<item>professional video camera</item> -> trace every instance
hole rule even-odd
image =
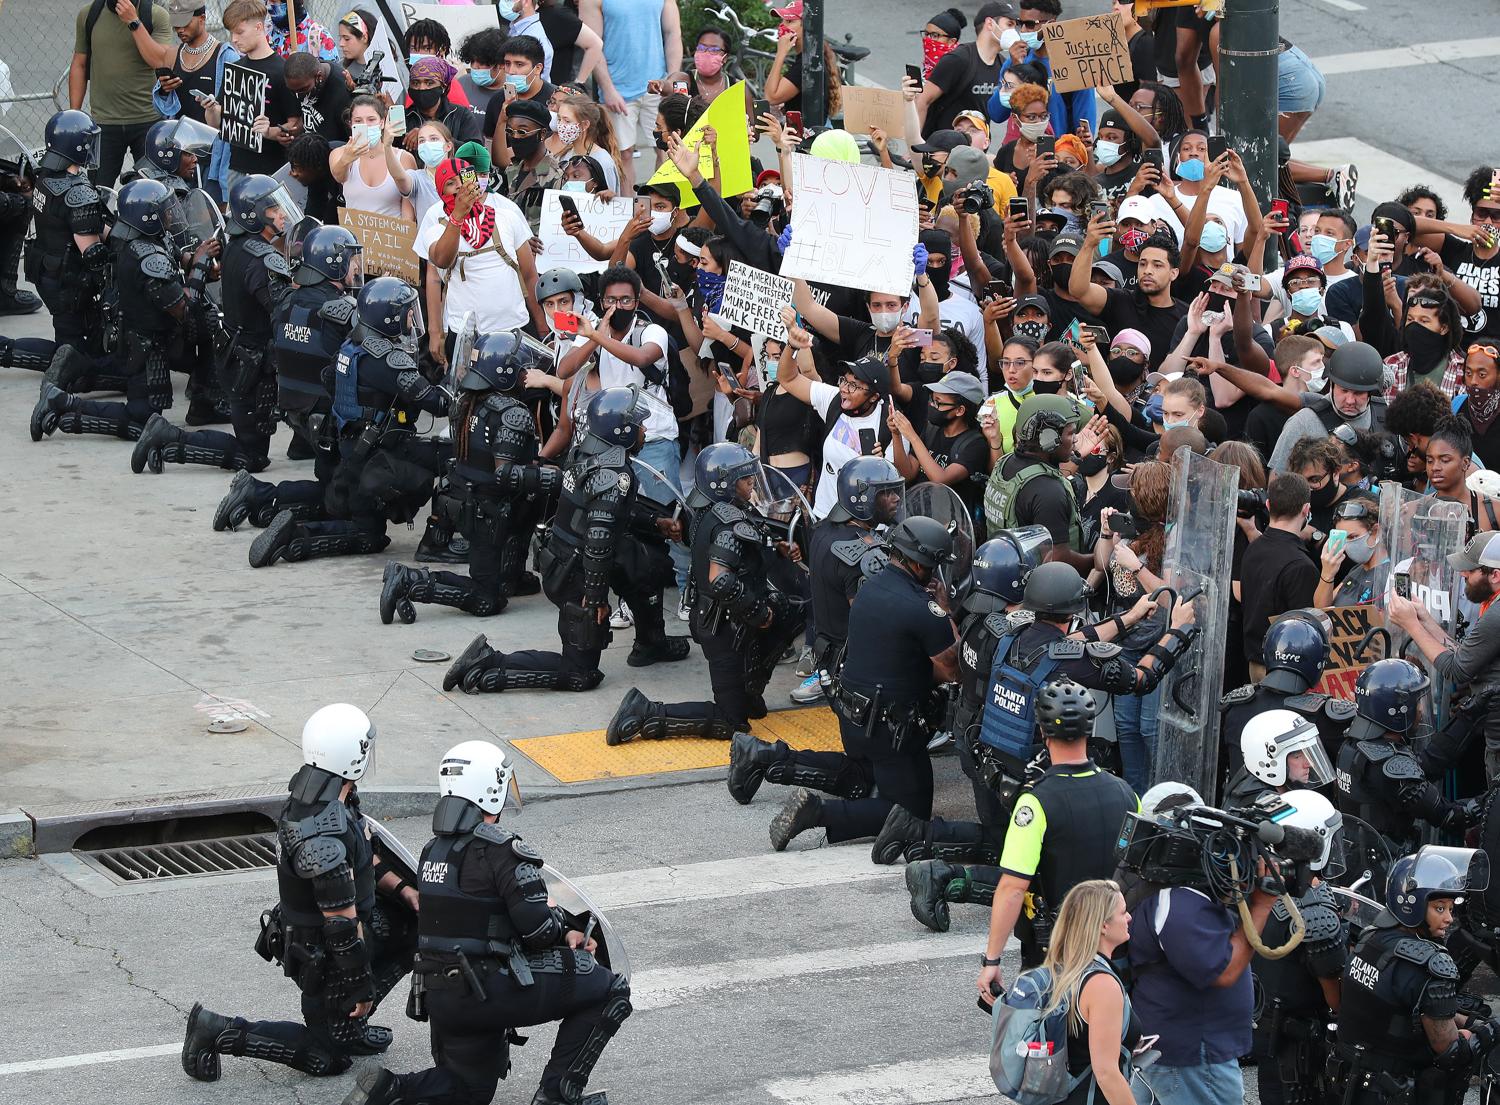
[[[352,89],[353,95],[379,95],[383,84],[392,82],[394,79],[382,73],[382,64],[385,58],[384,51],[372,51],[367,55],[363,79],[355,83]]]

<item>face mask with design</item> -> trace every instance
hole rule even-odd
[[[1193,158],[1184,160],[1179,160],[1176,174],[1179,179],[1191,182],[1198,182],[1203,180],[1205,176],[1205,163],[1200,159]]]
[[[1215,254],[1225,249],[1228,243],[1228,235],[1224,226],[1216,222],[1206,222],[1200,235],[1200,250],[1209,254]]]
[[[554,129],[558,137],[565,146],[571,147],[581,137],[582,129],[581,124],[560,119]]]
[[[713,273],[701,268],[695,272],[695,283],[701,301],[709,310],[714,311],[718,310],[722,304],[724,289],[726,282],[725,274]]]
[[[1289,298],[1292,311],[1296,314],[1305,317],[1313,317],[1319,314],[1323,306],[1323,292],[1316,287],[1300,289],[1291,294]]]
[[[1050,125],[1050,120],[1019,123],[1020,134],[1032,143],[1045,136]]]
[[[430,169],[435,167],[448,156],[445,143],[439,139],[419,143],[417,150],[419,156],[424,166]]]
[[[1019,322],[1014,325],[1015,332],[1021,335],[1039,343],[1044,340],[1047,330],[1048,323],[1034,320],[1030,320],[1023,322]]]
[[[888,312],[871,312],[871,322],[878,334],[891,334],[898,326],[901,319],[901,314],[898,310]]]
[[[924,35],[922,39],[923,53],[923,72],[924,78],[930,76],[932,70],[939,61],[958,46],[957,41],[943,41]]]
[[[1149,238],[1148,232],[1141,228],[1129,228],[1121,231],[1118,236],[1119,243],[1124,250],[1132,252],[1139,250]]]
[[[1111,167],[1120,160],[1122,148],[1119,143],[1098,140],[1095,144],[1095,160],[1101,167]]]
[[[471,80],[477,87],[484,88],[492,86],[495,82],[495,78],[492,72],[488,69],[474,68],[469,70],[469,76]]]
[[[694,68],[696,72],[710,78],[717,76],[725,63],[726,57],[724,53],[706,52],[700,48],[695,50],[693,57]]]
[[[1329,235],[1315,234],[1308,243],[1308,253],[1325,266],[1334,259],[1337,251],[1337,239]]]

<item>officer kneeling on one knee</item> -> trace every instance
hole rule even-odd
[[[1115,849],[1126,815],[1139,811],[1139,799],[1123,780],[1098,768],[1088,757],[1088,743],[1100,708],[1094,696],[1081,685],[1063,676],[1044,684],[1036,694],[1035,720],[1050,756],[1051,766],[1018,797],[997,870],[999,887],[994,891],[988,938],[978,981],[980,994],[987,1002],[1003,991],[1000,969],[1000,956],[1024,913],[1023,962],[1027,967],[1039,963],[1050,941],[1051,923],[1064,896],[1081,881],[1110,877],[1116,866]],[[913,912],[921,906],[914,892]]]
[[[365,775],[373,757],[376,729],[364,712],[349,704],[332,704],[311,715],[302,732],[303,766],[290,782],[290,795],[278,818],[278,907],[267,915],[256,951],[268,960],[276,960],[299,986],[304,1023],[255,1021],[221,1016],[195,1003],[189,1017],[182,1055],[183,1070],[196,1080],[213,1081],[220,1077],[220,1055],[233,1055],[280,1063],[319,1077],[347,1071],[354,1056],[374,1054],[390,1046],[391,1030],[368,1024],[368,1017],[387,992],[412,968],[411,912],[417,905],[417,890],[384,864],[357,806],[356,783]]]
[[[1444,945],[1454,925],[1454,909],[1468,893],[1482,891],[1488,884],[1488,856],[1479,850],[1429,846],[1395,861],[1386,887],[1385,908],[1352,954],[1344,979],[1336,1036],[1348,1089],[1342,1099],[1352,1105],[1457,1105],[1477,1064],[1494,1046],[1500,1033],[1493,1020],[1472,1018],[1458,1012],[1459,969]]]
[[[604,1094],[584,1095],[584,1087],[605,1046],[631,1013],[629,981],[595,961],[594,942],[568,924],[567,915],[550,903],[540,854],[515,834],[501,828],[497,822],[515,788],[513,768],[500,748],[486,741],[468,741],[451,748],[438,768],[440,799],[433,813],[434,838],[422,851],[420,866],[420,921],[412,1003],[430,1019],[436,1068],[400,1076],[382,1068],[364,1072],[345,1105],[446,1102],[458,1105],[487,1105],[509,1068],[509,1046],[516,1028],[560,1020],[556,1041],[531,1105],[604,1105]]]

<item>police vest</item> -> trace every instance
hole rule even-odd
[[[1123,822],[1139,805],[1128,783],[1090,763],[1053,766],[1028,789],[1045,813],[1046,831],[1037,872],[1040,888],[1051,908],[1056,910],[1068,892],[1080,882],[1111,877],[1116,867],[1116,850]]]
[[[1022,665],[1012,663],[1011,655],[1020,630],[1015,630],[1000,638],[996,645],[989,677],[989,686],[981,716],[980,741],[1001,754],[1019,773],[1034,755],[1037,746],[1034,704],[1037,692],[1051,677],[1062,661],[1051,647],[1052,641],[1031,657],[1021,659]],[[1030,662],[1030,671],[1023,665]]]
[[[1342,813],[1358,817],[1379,832],[1397,840],[1407,840],[1415,835],[1413,816],[1396,808],[1393,800],[1396,790],[1404,782],[1424,777],[1419,763],[1406,747],[1381,739],[1362,741],[1346,741],[1339,752],[1336,770],[1336,804]]]
[[[1328,397],[1314,394],[1308,398],[1307,404],[1318,416],[1325,430],[1331,433],[1348,420],[1335,408]],[[1369,409],[1371,417],[1370,432],[1384,432],[1387,401],[1379,392],[1370,394]]]
[[[1400,927],[1375,927],[1352,954],[1343,978],[1338,1037],[1341,1048],[1363,1047],[1370,1066],[1403,1076],[1432,1065],[1434,1057],[1416,1012],[1428,983],[1446,982],[1451,987],[1459,974],[1448,952]]]
[[[285,411],[301,412],[310,411],[329,398],[322,378],[325,369],[337,359],[349,328],[320,315],[325,304],[340,297],[337,289],[320,283],[306,287],[297,287],[283,300],[274,317],[271,347],[278,383],[278,405]]]
[[[98,224],[96,232],[102,230],[102,206],[98,194],[84,173],[72,174],[60,171],[43,170],[39,173],[33,193],[35,235],[30,244],[28,264],[36,266],[40,272],[57,279],[82,273],[83,265],[74,238],[75,230],[81,223]]]
[[[390,413],[385,405],[375,405],[373,401],[383,397],[373,389],[362,388],[360,382],[361,366],[365,359],[376,356],[362,345],[347,340],[339,349],[335,363],[334,386],[332,409],[336,424],[341,430],[350,424],[363,423],[382,424]]]
[[[341,842],[354,880],[356,910],[362,918],[369,918],[375,902],[375,880],[372,848],[362,829],[359,816],[349,810],[336,798],[321,802],[304,802],[292,797],[283,808],[279,820],[279,840],[277,874],[282,918],[287,925],[321,930],[325,919],[311,879],[299,875],[294,868],[291,850],[284,845],[290,839],[307,840],[322,836],[334,837]]]
[[[438,955],[462,953],[467,957],[507,956],[518,937],[502,899],[493,889],[483,894],[470,893],[460,889],[460,872],[467,849],[474,839],[473,833],[436,837],[428,843],[421,854],[418,873],[420,901],[418,920],[418,949],[425,954]]]
[[[534,420],[525,406],[514,397],[494,392],[466,394],[472,397],[462,406],[464,425],[461,430],[455,427],[455,477],[474,485],[475,489],[492,495],[498,492],[496,485],[497,457],[503,456],[512,463],[526,465],[538,460],[539,452]],[[507,425],[508,416],[516,426]]]
[[[614,486],[627,495],[632,494],[634,482],[630,472],[628,455],[622,447],[612,446],[599,453],[581,457],[575,452],[575,461],[567,467],[562,477],[557,508],[549,537],[550,541],[558,545],[556,555],[565,556],[583,545],[586,534],[587,516],[590,505],[602,487]]]
[[[984,513],[991,535],[1002,529],[1013,528],[1020,524],[1016,516],[1016,504],[1023,489],[1034,479],[1046,478],[1058,481],[1065,490],[1069,505],[1069,539],[1073,548],[1082,548],[1082,541],[1076,491],[1072,482],[1055,467],[1040,461],[1022,466],[1013,476],[1006,478],[1002,475],[1006,457],[996,466],[984,494]]]
[[[139,334],[159,338],[173,332],[178,326],[177,320],[157,304],[161,297],[157,284],[180,281],[181,271],[178,264],[160,243],[142,237],[121,242],[115,253],[115,276],[114,285],[120,309],[120,322],[123,329]]]

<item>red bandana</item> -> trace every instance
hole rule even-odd
[[[473,249],[479,249],[487,243],[495,230],[495,211],[481,197],[461,226],[461,235]],[[434,182],[443,204],[445,213],[451,218],[456,207],[456,195],[445,194],[446,184],[461,172],[472,168],[468,163],[451,157],[440,163],[434,171]]]

